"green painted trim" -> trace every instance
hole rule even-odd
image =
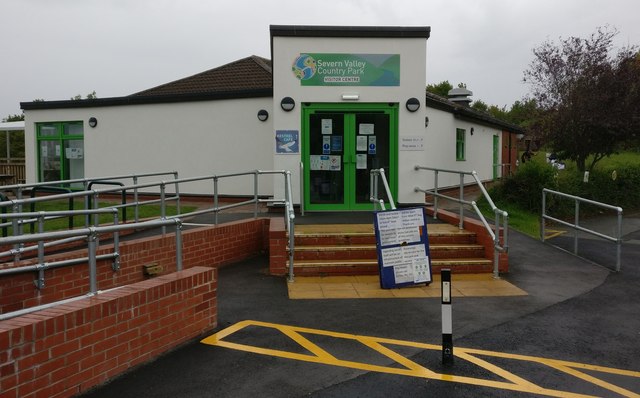
[[[65,160],[63,152],[66,141],[76,141],[80,140],[84,141],[84,128],[82,136],[78,134],[72,135],[64,135],[64,125],[80,125],[84,127],[84,124],[82,121],[59,121],[55,122],[46,122],[36,123],[36,133],[37,175],[37,182],[43,182],[41,176],[42,172],[41,155],[41,142],[57,142],[60,147],[60,173],[59,180],[67,180],[71,170],[68,170],[68,164]],[[41,128],[44,126],[54,126],[57,133],[56,135],[41,135]]]
[[[343,113],[345,118],[345,142],[343,142],[344,150],[348,149],[354,153],[356,145],[355,122],[355,114],[359,112],[383,112],[389,116],[389,129],[390,133],[389,142],[389,159],[391,170],[385,170],[390,181],[390,189],[393,197],[397,200],[398,184],[398,112],[399,108],[398,104],[392,103],[388,104],[384,103],[359,104],[347,103],[302,104],[301,121],[302,130],[301,135],[301,159],[305,166],[303,179],[304,187],[304,208],[311,211],[337,211],[360,210],[373,210],[373,203],[355,203],[355,183],[354,179],[355,173],[352,165],[347,173],[344,168],[344,204],[312,204],[310,196],[310,170],[309,166],[310,149],[308,144],[310,140],[310,115],[319,112],[335,111],[337,113]]]

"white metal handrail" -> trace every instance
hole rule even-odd
[[[616,244],[616,260],[615,271],[619,273],[621,266],[622,232],[622,220],[623,208],[607,204],[549,189],[543,187],[542,194],[542,205],[540,234],[542,242],[545,242],[545,220],[549,220],[574,229],[574,235],[573,254],[578,256],[578,232],[584,232],[601,238]],[[580,213],[580,203],[584,203],[596,206],[601,208],[615,211],[617,215],[617,219],[616,236],[609,236],[579,225]],[[574,224],[551,216],[546,213],[546,194],[554,195],[573,200],[575,204],[574,217]]]
[[[386,176],[384,169],[380,168],[381,169],[374,169],[370,170],[370,200],[374,205],[374,209],[377,209],[378,204],[382,210],[386,210],[385,207],[384,200],[378,197],[379,187],[379,179],[381,179],[390,205],[392,209],[396,209],[396,208],[391,192]]]
[[[49,269],[86,263],[89,265],[89,293],[81,297],[92,296],[98,293],[97,280],[97,261],[119,257],[119,253],[115,251],[110,254],[97,256],[98,244],[98,234],[117,233],[126,230],[136,230],[163,227],[169,225],[176,225],[176,270],[181,271],[183,267],[182,258],[182,238],[181,234],[182,224],[180,219],[172,220],[158,220],[136,223],[84,228],[63,231],[47,232],[0,238],[0,246],[7,245],[17,245],[32,242],[41,242],[49,240],[56,240],[61,241],[67,238],[82,237],[88,241],[88,257],[45,263],[41,257],[37,264],[18,267],[0,269],[0,277],[22,273],[39,272],[39,278],[35,284],[43,283],[43,272]],[[1,315],[0,320],[6,319],[36,310],[35,307]],[[60,303],[57,301],[46,305],[51,307]],[[41,309],[42,305],[36,308]]]
[[[471,206],[486,230],[493,240],[494,252],[494,262],[493,273],[495,278],[499,278],[499,253],[508,252],[508,213],[498,208],[497,207],[484,187],[478,176],[476,171],[465,171],[434,168],[416,165],[414,168],[416,171],[425,170],[434,172],[434,186],[433,190],[423,189],[416,186],[414,192],[421,192],[433,196],[434,200],[433,207],[433,217],[437,219],[439,198],[450,200],[459,204],[459,228],[464,229],[464,205]],[[472,176],[474,184],[478,186],[483,196],[495,214],[494,227],[492,228],[478,207],[476,201],[468,201],[464,199],[464,194],[465,176]],[[459,197],[456,198],[438,193],[438,179],[439,173],[459,174]],[[503,232],[502,237],[502,243],[500,240],[500,231],[501,227]]]
[[[246,205],[254,205],[253,217],[258,218],[258,205],[265,200],[260,198],[258,180],[261,175],[282,175],[284,179],[284,198],[275,198],[267,201],[285,204],[285,225],[290,234],[289,250],[290,254],[290,278],[293,279],[293,253],[295,249],[293,235],[295,220],[291,182],[291,172],[284,170],[253,170],[244,172],[203,176],[162,181],[148,182],[143,184],[135,183],[131,185],[111,187],[66,193],[24,199],[20,198],[0,202],[0,209],[11,208],[14,213],[19,213],[24,205],[64,199],[85,198],[85,206],[88,207],[89,198],[93,198],[93,204],[94,210],[98,208],[98,197],[102,195],[134,191],[134,202],[109,206],[116,209],[134,207],[136,216],[134,221],[138,222],[138,208],[143,205],[160,203],[160,219],[182,218],[213,213],[214,217],[214,224],[218,224],[218,214],[223,211]],[[180,207],[180,185],[184,183],[208,181],[212,183],[213,189],[213,207],[182,213]],[[246,176],[253,176],[253,193],[252,198],[242,202],[219,206],[219,180]],[[139,200],[137,193],[142,189],[146,190],[153,189],[159,193],[159,199]],[[167,204],[166,203],[174,200],[177,204],[177,214],[173,216],[167,216]],[[104,181],[118,177],[99,177],[101,178],[86,179],[86,181]],[[14,234],[21,235],[23,222],[14,230]],[[167,194],[167,185],[175,186],[175,193]],[[144,176],[159,175],[163,173],[147,174]],[[58,182],[50,182],[46,185],[60,184]],[[41,184],[33,184],[29,186],[41,186]],[[164,225],[162,233],[166,232]],[[89,226],[87,220],[85,227]],[[0,213],[0,219],[4,216]],[[130,176],[141,176],[133,174]]]

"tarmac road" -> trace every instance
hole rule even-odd
[[[323,364],[296,359],[192,342],[83,396],[88,398],[109,397],[329,397],[402,397],[406,396],[463,397],[500,397],[567,396],[640,396],[640,246],[632,242],[624,245],[621,272],[615,273],[516,232],[510,232],[510,272],[504,278],[527,292],[529,296],[453,298],[454,353],[466,355],[465,348],[491,351],[473,354],[474,363],[457,357],[452,367],[442,367],[439,352],[418,347],[386,343],[386,347],[404,355],[410,363],[436,374],[454,375],[450,377],[424,377],[392,373],[407,369],[369,346],[364,348],[353,339],[296,330],[290,326],[434,345],[441,344],[440,299],[288,300],[285,279],[266,276],[267,258],[258,258],[222,269],[219,284],[219,331],[243,321],[252,320],[288,326],[282,329],[307,339],[331,354]],[[240,329],[224,339],[235,343],[305,355],[309,352],[283,336],[279,329],[254,325]],[[593,240],[585,246],[597,253],[613,250],[612,245]],[[578,365],[546,360],[526,362],[508,355],[512,354],[574,362]],[[580,364],[627,370],[612,373]],[[357,368],[358,363],[368,363],[372,368]],[[503,373],[493,372],[496,365]]]

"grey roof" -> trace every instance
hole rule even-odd
[[[455,117],[470,120],[487,125],[499,127],[507,131],[517,133],[525,133],[524,129],[519,126],[496,118],[484,112],[479,111],[464,105],[457,104],[445,98],[427,91],[426,94],[426,106],[431,108],[438,109],[452,113]]]

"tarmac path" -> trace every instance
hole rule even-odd
[[[510,272],[503,278],[527,292],[527,296],[453,298],[454,366],[441,366],[438,346],[441,342],[440,300],[436,298],[406,299],[368,299],[288,300],[285,279],[266,275],[267,258],[257,258],[220,270],[218,314],[219,326],[215,331],[220,339],[210,338],[214,345],[194,341],[95,390],[89,392],[83,397],[302,397],[393,397],[416,396],[450,397],[627,396],[640,398],[640,245],[633,242],[624,245],[621,272],[615,273],[516,232],[510,232]],[[612,245],[593,240],[585,246],[597,254],[612,250]]]

